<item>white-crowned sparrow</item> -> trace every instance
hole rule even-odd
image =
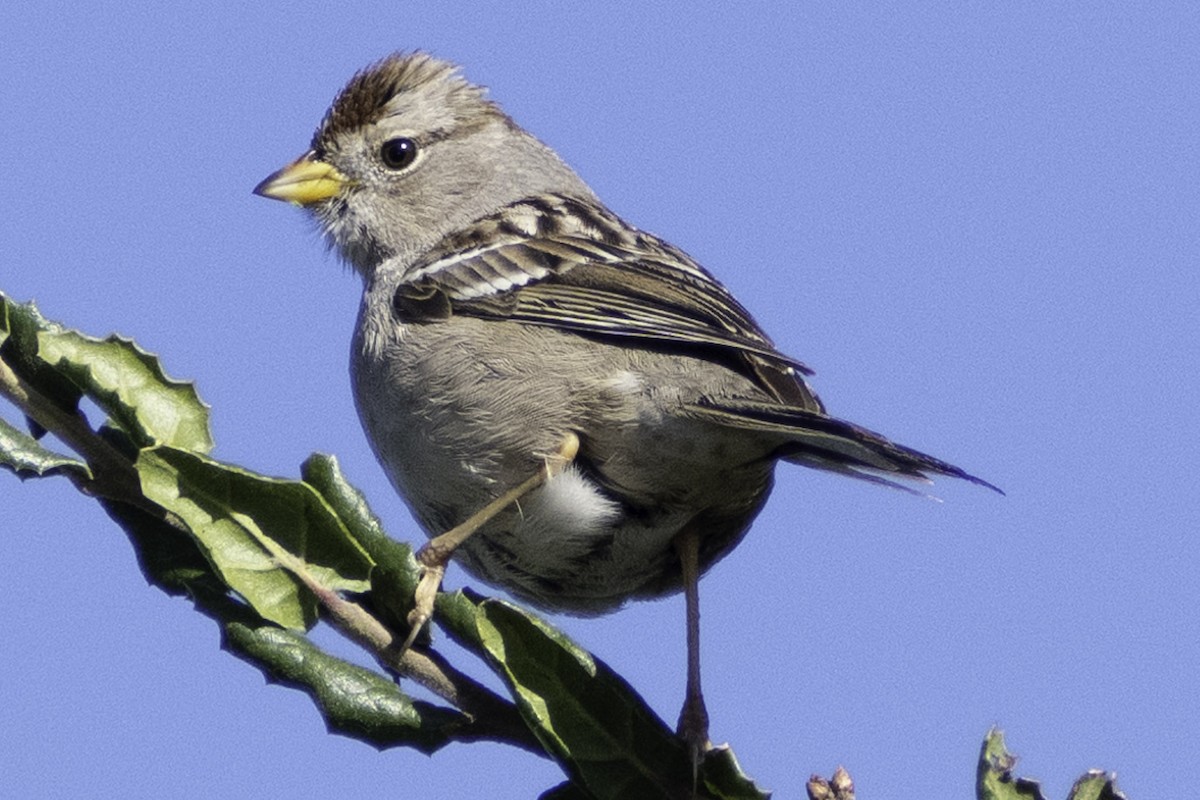
[[[360,419],[379,461],[428,534],[435,537],[420,556],[427,570],[414,621],[424,623],[451,551],[475,575],[541,607],[586,614],[610,611],[628,600],[688,589],[689,682],[680,731],[697,746],[707,741],[707,721],[699,689],[697,576],[736,546],[765,502],[779,460],[881,482],[940,474],[986,483],[953,466],[826,414],[798,361],[782,354],[729,292],[683,251],[618,219],[552,150],[518,126],[450,64],[419,53],[393,55],[359,72],[339,94],[301,158],[268,177],[254,191],[306,207],[340,255],[362,276],[365,288],[352,349],[351,372]]]

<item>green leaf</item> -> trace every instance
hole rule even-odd
[[[68,413],[75,413],[83,393],[73,382],[38,356],[38,337],[42,332],[62,328],[41,316],[33,302],[18,305],[0,293],[0,317],[3,321],[4,335],[0,340],[0,359],[47,400]]]
[[[231,623],[226,628],[227,646],[236,653],[248,657],[273,679],[306,692],[315,700],[330,729],[380,748],[401,745],[409,746],[426,753],[432,753],[453,739],[455,732],[470,721],[466,715],[450,709],[411,699],[391,679],[324,653],[302,635],[268,625],[259,626]]]
[[[1126,800],[1126,796],[1116,788],[1116,775],[1099,770],[1091,770],[1074,783],[1067,800]]]
[[[377,566],[385,566],[406,574],[411,581],[409,592],[415,591],[419,576],[419,569],[409,545],[388,536],[379,520],[371,510],[363,494],[347,481],[341,472],[336,456],[315,453],[302,464],[301,475],[322,497]]]
[[[193,384],[174,380],[166,375],[158,359],[130,340],[114,334],[102,340],[50,323],[38,335],[38,354],[48,364],[57,368],[98,404],[116,423],[131,434],[140,447],[164,444],[183,449],[206,453],[213,449],[209,427],[209,409],[199,398]]]
[[[591,795],[576,785],[568,781],[551,788],[539,795],[537,800],[591,800]]]
[[[90,471],[84,462],[54,452],[45,448],[32,437],[0,418],[0,467],[4,467],[14,472],[19,478],[41,477],[68,472],[75,472],[81,476],[91,478]]]
[[[107,514],[125,531],[132,545],[142,572],[150,584],[157,586],[169,595],[195,597],[201,593],[211,596],[228,594],[228,589],[203,554],[196,539],[184,529],[176,526],[144,509],[124,503],[104,500],[99,501]],[[239,602],[237,608],[246,609],[245,605]]]
[[[977,771],[977,795],[980,800],[1046,800],[1037,781],[1014,777],[1012,771],[1018,759],[1007,751],[1002,730],[993,727],[988,733],[982,746]]]
[[[666,725],[643,704],[626,684],[559,632],[514,607],[500,601],[486,601],[479,606],[476,620],[484,650],[512,691],[523,717],[552,756],[573,776],[598,798],[665,797],[673,795],[673,788],[691,783],[691,764],[686,750]]]
[[[488,600],[473,606],[478,640],[491,665],[507,683],[528,726],[572,779],[597,798],[671,798],[689,795],[695,788],[703,797],[760,799],[767,796],[747,781],[730,780],[741,775],[732,756],[714,752],[715,761],[711,773],[706,762],[697,782],[688,749],[625,681],[561,633],[529,613],[502,601]],[[438,610],[454,617],[471,613],[463,606],[472,602],[463,594],[444,598]]]
[[[318,491],[346,526],[350,533],[369,555],[375,565],[370,575],[371,585],[369,600],[371,611],[391,630],[402,631],[408,628],[407,616],[412,607],[420,572],[410,546],[387,535],[378,519],[370,509],[364,496],[345,479],[334,456],[314,453],[302,465],[301,474],[305,481]],[[427,638],[428,630],[422,633],[421,642]]]
[[[262,670],[270,679],[301,690],[311,697],[331,730],[364,741],[376,747],[410,746],[429,754],[451,740],[470,720],[459,711],[411,699],[392,680],[323,652],[305,637],[273,626],[246,605],[232,599],[191,536],[131,505],[101,501],[110,515],[127,531],[148,580],[170,594],[191,596],[200,611],[222,626],[225,650]]]
[[[0,346],[2,346],[9,336],[10,325],[8,308],[10,300],[0,291]]]
[[[758,787],[752,779],[744,773],[732,749],[728,746],[720,746],[707,753],[700,770],[700,782],[713,797],[743,800],[765,800],[770,797],[770,793]]]
[[[320,495],[306,483],[265,477],[185,451],[162,447],[142,451],[136,464],[146,497],[176,515],[186,524],[223,580],[265,618],[289,628],[300,630],[310,628],[317,616],[316,598],[292,568],[284,568],[280,563],[287,555],[299,559],[306,574],[328,590],[365,591],[372,562]]]
[[[977,772],[977,795],[980,800],[1046,800],[1037,781],[1015,777],[1012,773],[1018,759],[1007,751],[1002,731],[993,727],[988,733],[983,744]],[[1115,775],[1098,770],[1092,770],[1077,780],[1068,796],[1068,800],[1125,800],[1125,795],[1117,789]]]

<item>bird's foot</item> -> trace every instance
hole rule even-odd
[[[430,540],[415,554],[422,572],[414,596],[414,607],[408,616],[409,632],[400,650],[401,656],[410,648],[423,628],[432,618],[435,599],[450,560],[458,547],[487,522],[529,493],[561,473],[575,459],[580,447],[580,440],[574,432],[567,432],[557,452],[545,457],[542,469],[520,484],[489,503],[462,523]]]
[[[409,632],[400,650],[401,656],[411,647],[422,630],[432,618],[435,598],[440,588],[452,551],[442,552],[431,541],[418,551],[416,558],[420,566],[420,578],[414,593],[414,606],[407,616]]]
[[[703,696],[689,693],[681,710],[677,727],[677,734],[687,745],[693,768],[694,779],[706,755],[713,747],[709,735],[709,719]]]

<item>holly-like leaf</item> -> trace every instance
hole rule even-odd
[[[371,572],[371,588],[368,598],[371,611],[390,629],[398,631],[408,629],[407,616],[412,607],[420,572],[410,546],[387,535],[377,517],[373,514],[362,493],[349,483],[341,472],[335,456],[314,453],[302,464],[301,473],[305,481],[318,491],[346,526],[350,533],[369,555],[375,565]],[[429,633],[423,631],[421,642]]]
[[[537,800],[591,800],[591,795],[577,785],[568,781],[549,789],[539,795]]]
[[[80,388],[56,368],[42,360],[38,354],[38,338],[42,332],[62,329],[57,324],[45,319],[32,302],[21,304],[12,301],[0,292],[0,324],[3,328],[0,338],[0,361],[26,382],[46,400],[65,412],[74,413],[82,396]]]
[[[701,783],[712,797],[728,800],[767,800],[772,794],[760,788],[742,769],[731,747],[722,745],[707,753],[701,766],[699,776]]]
[[[395,682],[383,676],[325,653],[300,634],[268,625],[254,626],[235,622],[226,626],[226,647],[257,665],[272,679],[304,691],[312,697],[332,730],[369,743],[379,748],[406,745],[426,753],[432,753],[453,739],[455,732],[469,722],[469,718],[460,712],[410,698]]]
[[[83,477],[90,477],[90,472],[85,463],[77,459],[56,453],[42,446],[36,439],[0,418],[0,467],[5,467],[13,472],[20,478],[41,477],[73,471]]]
[[[993,727],[988,733],[983,743],[977,773],[977,797],[981,800],[1046,800],[1037,781],[1016,777],[1013,772],[1018,758],[1007,751],[1002,731]],[[1091,770],[1075,782],[1067,800],[1125,800],[1125,795],[1117,789],[1115,775],[1098,770]]]
[[[169,595],[189,597],[195,600],[199,595],[229,597],[228,589],[201,550],[197,541],[185,528],[173,524],[148,508],[141,508],[125,503],[99,499],[104,511],[127,533],[143,574],[151,585],[155,585]],[[243,603],[236,602],[237,609],[247,609]]]
[[[38,354],[47,363],[66,375],[142,447],[160,444],[203,453],[209,452],[213,445],[209,427],[209,408],[200,400],[193,384],[175,380],[166,375],[158,359],[131,340],[114,334],[104,339],[98,339],[49,323],[38,335]]]
[[[306,483],[265,477],[182,450],[162,447],[141,451],[136,464],[144,493],[150,500],[181,518],[226,584],[244,598],[263,617],[290,629],[306,630],[316,621],[317,601],[293,567],[280,564],[288,556],[297,560],[308,577],[328,590],[365,591],[372,562],[321,496]]]
[[[10,302],[4,294],[0,292],[0,346],[2,346],[9,336],[9,330],[10,326],[8,306]]]
[[[992,728],[988,733],[983,743],[977,769],[977,795],[980,800],[1046,800],[1038,782],[1013,776],[1013,771],[1017,761],[1016,757],[1008,752],[1004,741],[1003,732],[997,728]]]
[[[326,721],[328,729],[379,747],[410,746],[429,754],[451,740],[470,722],[466,715],[452,709],[411,699],[393,680],[325,653],[303,635],[274,626],[245,604],[233,600],[192,537],[143,510],[123,503],[105,503],[105,509],[128,533],[147,579],[170,594],[190,596],[199,610],[221,625],[224,649],[261,670],[270,679],[308,693]]]
[[[730,752],[714,752],[696,776],[688,748],[625,681],[561,633],[533,615],[505,602],[493,600],[475,602],[462,592],[439,598],[438,613],[461,635],[466,620],[473,619],[477,635],[471,638],[496,672],[505,680],[526,723],[574,782],[598,798],[670,798],[689,796],[762,800],[767,796],[740,773]]]
[[[1067,800],[1126,800],[1126,796],[1116,788],[1116,774],[1105,772],[1101,770],[1091,770],[1074,783]]]
[[[369,555],[377,567],[387,567],[404,574],[411,583],[407,588],[410,593],[415,590],[419,577],[419,569],[409,545],[388,536],[379,520],[371,510],[363,494],[347,481],[341,472],[336,456],[317,453],[305,460],[301,467],[301,474],[304,480],[316,490],[344,524],[355,539]]]
[[[627,684],[558,631],[514,607],[500,601],[486,601],[479,606],[476,620],[483,646],[493,665],[509,686],[526,721],[542,743],[567,771],[599,798],[666,797],[674,795],[674,787],[687,786],[693,778],[688,752],[661,720],[646,707]]]

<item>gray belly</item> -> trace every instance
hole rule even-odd
[[[351,371],[360,418],[377,457],[428,535],[440,534],[543,467],[545,457],[557,451],[567,431],[579,435],[582,447],[574,467],[493,520],[460,549],[457,560],[480,578],[541,606],[580,613],[598,613],[620,605],[626,598],[656,596],[680,587],[679,565],[670,541],[687,524],[702,533],[702,563],[707,567],[736,544],[763,503],[770,488],[773,443],[753,435],[686,418],[672,411],[705,395],[763,396],[747,379],[719,365],[675,355],[608,345],[548,328],[455,317],[451,322],[398,327],[382,338],[361,330],[355,340]]]

